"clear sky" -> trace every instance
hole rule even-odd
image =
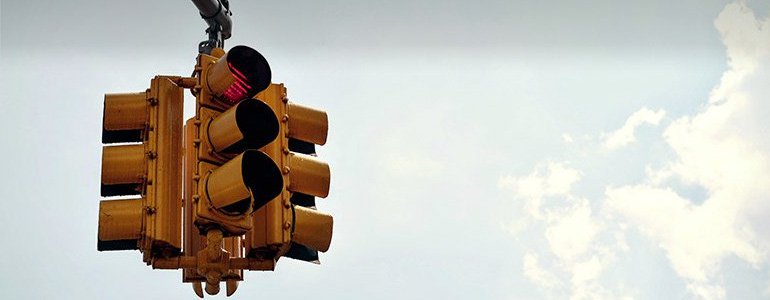
[[[249,272],[234,299],[661,299],[770,299],[770,38],[770,1],[359,1],[231,1],[234,34],[225,46],[244,44],[260,50],[272,65],[273,81],[286,83],[291,100],[326,110],[330,118],[329,140],[318,153],[332,168],[331,193],[317,206],[335,217],[334,239],[320,266],[281,258],[275,272]],[[190,1],[4,1],[0,2],[0,138],[5,170],[0,177],[0,299],[175,299],[196,297],[177,271],[159,271],[143,265],[138,251],[96,252],[101,152],[101,121],[103,93],[143,91],[155,74],[190,75],[205,25]]]

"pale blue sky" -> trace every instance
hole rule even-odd
[[[769,92],[761,83],[768,78],[768,1],[747,1],[744,7],[729,1],[454,1],[232,1],[234,28],[226,47],[243,44],[256,48],[270,61],[274,81],[286,83],[291,100],[328,111],[330,120],[329,141],[318,153],[332,168],[331,193],[317,206],[335,217],[334,239],[320,266],[281,258],[275,272],[249,272],[233,298],[336,299],[561,299],[570,298],[699,299],[760,299],[770,297],[770,223],[770,201],[767,197],[770,145],[765,123]],[[192,298],[194,294],[178,272],[154,270],[142,264],[139,252],[96,252],[101,151],[100,136],[103,93],[143,91],[155,74],[190,75],[198,42],[204,38],[204,24],[190,1],[3,1],[0,5],[0,104],[5,115],[0,124],[6,173],[0,176],[1,204],[0,297],[9,299]],[[698,168],[704,162],[719,162],[711,168]],[[722,199],[727,192],[734,192],[735,200]],[[607,146],[614,136],[621,146]]]

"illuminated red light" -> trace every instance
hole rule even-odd
[[[243,99],[247,98],[252,86],[248,84],[248,80],[245,75],[232,65],[234,64],[228,62],[228,66],[230,70],[233,73],[235,81],[222,93],[224,97],[230,104],[234,104]]]

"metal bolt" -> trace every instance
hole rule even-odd
[[[154,106],[158,104],[158,100],[154,98],[149,98],[148,101],[151,106]]]
[[[290,172],[290,168],[287,166],[286,165],[283,169],[283,173],[285,174],[289,174]]]
[[[291,224],[290,222],[286,222],[285,224],[284,222],[284,229],[289,229],[291,228]]]
[[[149,152],[147,154],[149,159],[151,159],[151,160],[156,158],[157,157],[155,152],[151,151],[147,151]]]
[[[282,122],[288,122],[289,118],[288,114],[284,114],[282,118]]]

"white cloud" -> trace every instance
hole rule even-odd
[[[591,244],[594,239],[599,232],[599,225],[593,219],[592,212],[587,200],[581,200],[573,206],[562,210],[563,211],[550,212],[548,217],[550,225],[545,229],[545,236],[553,253],[563,261],[571,262],[588,251]]]
[[[605,267],[605,263],[597,256],[592,256],[591,258],[581,262],[577,263],[573,266],[573,270],[572,279],[573,284],[577,285],[597,279]]]
[[[614,150],[623,147],[631,143],[636,141],[635,132],[640,125],[645,124],[658,125],[659,123],[665,115],[665,111],[661,109],[654,111],[645,107],[632,114],[626,121],[622,127],[613,132],[608,134],[605,136],[604,145],[607,149]]]
[[[537,218],[542,218],[541,208],[544,197],[564,196],[568,194],[573,184],[579,180],[581,175],[577,170],[567,167],[565,163],[556,163],[552,162],[545,165],[539,166],[532,174],[522,177],[511,176],[511,175],[500,178],[498,182],[498,187],[512,192],[515,198],[526,200],[526,209],[531,216]]]
[[[709,202],[700,206],[695,206],[688,200],[681,197],[669,189],[640,185],[608,189],[606,206],[624,216],[625,220],[638,227],[641,231],[654,240],[664,249],[674,269],[679,275],[696,283],[706,283],[717,271],[721,259],[731,254],[755,264],[760,261],[759,252],[746,238],[745,234],[735,227],[736,216]]]
[[[502,188],[511,190],[516,197],[527,198],[541,198],[545,196],[559,196],[566,195],[569,191],[574,183],[580,179],[580,173],[576,170],[568,167],[563,163],[557,163],[551,162],[544,166],[539,166],[535,172],[525,177],[505,176],[499,180],[498,186]]]
[[[542,267],[539,262],[537,254],[531,252],[527,252],[523,258],[523,269],[524,275],[534,283],[543,288],[548,289],[553,289],[559,287],[560,283],[559,279],[553,274]]]
[[[691,284],[693,283],[687,285],[687,289],[690,293],[698,298],[706,300],[717,299],[726,299],[726,290],[722,287],[717,285],[699,284]]]
[[[564,143],[569,144],[573,143],[574,141],[573,137],[570,135],[566,133],[562,134],[562,139]]]
[[[530,175],[520,176],[506,176],[500,179],[498,187],[512,191],[515,199],[523,200],[524,215],[511,224],[511,233],[516,235],[527,229],[529,225],[545,237],[545,243],[532,243],[534,249],[523,255],[523,271],[525,276],[536,285],[551,294],[561,298],[568,297],[572,299],[619,299],[619,295],[603,287],[599,282],[599,278],[606,268],[615,261],[614,248],[598,241],[599,237],[604,234],[610,237],[618,237],[618,234],[606,233],[607,229],[601,225],[601,217],[595,215],[588,200],[576,197],[571,190],[581,177],[581,172],[571,168],[564,163],[552,163],[537,167]],[[540,263],[544,260],[548,261],[548,269]],[[551,199],[556,200],[547,202],[543,199]],[[534,253],[540,253],[542,257]]]
[[[662,247],[677,274],[688,281],[687,290],[695,297],[705,299],[725,299],[726,288],[715,278],[724,259],[731,256],[739,258],[757,268],[769,261],[770,228],[762,226],[770,216],[770,136],[767,131],[768,97],[770,93],[768,70],[770,66],[770,20],[758,21],[744,4],[729,4],[715,21],[727,48],[730,69],[724,74],[719,85],[712,91],[707,106],[693,117],[686,116],[672,122],[662,135],[677,157],[661,170],[648,170],[648,183],[606,189],[607,207],[615,211]],[[704,202],[699,205],[679,195],[665,184],[668,177],[703,187],[708,195]]]
[[[580,180],[582,172],[554,163],[537,167],[531,174],[519,177],[507,176],[500,179],[499,186],[513,191],[515,198],[526,201],[529,217],[541,226],[531,226],[530,232],[541,235],[545,241],[541,255],[534,260],[540,274],[553,274],[560,284],[549,285],[567,287],[572,298],[618,298],[619,292],[608,290],[600,281],[601,274],[616,261],[615,256],[629,250],[624,231],[634,229],[662,249],[675,273],[686,281],[683,288],[695,299],[725,299],[730,291],[722,282],[720,272],[726,258],[737,258],[754,268],[767,268],[770,261],[770,137],[770,100],[770,19],[758,20],[742,2],[727,5],[714,22],[727,49],[729,68],[723,75],[718,86],[713,89],[705,106],[695,114],[678,118],[666,127],[661,137],[673,151],[673,157],[660,168],[646,167],[646,178],[636,183],[622,186],[606,186],[602,214],[597,214],[592,208],[590,201],[571,192],[573,186]],[[605,136],[602,145],[608,149],[615,150],[634,142],[636,128],[643,124],[658,125],[665,115],[665,111],[642,108],[629,117],[621,128]],[[679,193],[673,181],[702,188],[706,193],[704,201],[694,201]],[[548,197],[560,198],[564,201],[543,202]],[[540,265],[547,259],[552,262],[547,270]]]

